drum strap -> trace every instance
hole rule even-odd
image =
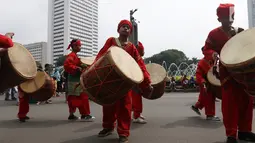
[[[117,46],[122,47],[122,46],[118,38],[115,38],[115,43],[116,41]]]
[[[125,49],[125,47],[121,45],[121,44],[118,38],[115,38],[115,41],[118,47],[122,47],[120,48]],[[131,42],[127,42],[126,46],[127,45],[132,44]]]

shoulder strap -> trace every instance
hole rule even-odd
[[[115,38],[115,41],[118,47],[122,47],[120,42],[118,38]]]

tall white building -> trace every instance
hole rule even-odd
[[[47,50],[47,43],[45,42],[40,42],[36,43],[33,43],[24,45],[25,49],[26,47],[30,53],[31,53],[35,60],[41,63],[43,67],[44,67],[44,66],[47,62],[48,55],[46,54]]]
[[[51,58],[48,59],[48,63],[55,63],[58,57],[68,54],[71,51],[66,49],[72,39],[77,38],[81,40],[82,44],[82,51],[78,54],[80,57],[95,56],[98,51],[98,0],[49,0],[49,12],[48,35],[48,46],[47,53]]]
[[[255,0],[247,0],[248,4],[247,2],[248,10],[248,14],[249,28],[255,27]]]

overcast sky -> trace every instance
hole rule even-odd
[[[101,48],[108,37],[118,35],[116,30],[118,22],[123,19],[129,19],[129,11],[138,7],[138,11],[133,15],[139,22],[139,39],[143,44],[145,48],[145,57],[151,56],[163,50],[170,49],[178,49],[183,51],[189,57],[202,57],[201,48],[203,45],[209,31],[219,26],[216,15],[216,9],[219,4],[223,2],[231,2],[235,4],[235,8],[236,14],[234,26],[248,28],[247,4],[247,0],[99,0],[99,50]],[[47,41],[48,11],[48,0],[1,0],[0,10],[1,16],[0,29],[0,33],[4,34],[9,31],[15,32],[15,36],[14,40],[23,44],[35,42]]]

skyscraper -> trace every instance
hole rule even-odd
[[[47,47],[47,43],[45,42],[40,42],[36,43],[33,43],[24,45],[25,49],[26,47],[30,53],[31,53],[35,60],[41,63],[44,68],[44,64],[45,65],[47,61],[45,60],[48,58],[46,54]]]
[[[48,35],[48,43],[47,54],[53,58],[48,59],[47,63],[55,63],[59,56],[65,55],[70,52],[66,49],[72,39],[77,38],[81,40],[82,44],[82,50],[78,55],[81,57],[91,56],[95,56],[98,51],[98,0],[49,0],[49,12]]]
[[[248,14],[249,28],[255,27],[255,0],[247,0],[248,4],[247,2],[248,10]]]

